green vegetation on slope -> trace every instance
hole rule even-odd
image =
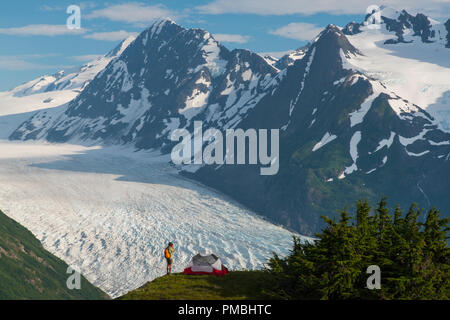
[[[174,274],[155,279],[155,280],[146,284],[142,287],[131,292],[120,298],[122,300],[238,300],[267,299],[270,297],[264,293],[270,288],[271,275],[264,271],[233,271],[225,276],[221,277],[205,275],[195,275]]]
[[[81,290],[69,290],[66,285],[66,281],[71,274],[67,274],[68,265],[64,262],[51,254],[43,248],[41,244],[32,234],[32,233],[5,215],[0,210],[0,300],[19,299],[105,299],[109,297],[99,289],[90,284],[83,276],[81,280]]]
[[[397,206],[392,216],[383,198],[376,209],[372,211],[367,201],[358,201],[356,213],[352,218],[344,209],[339,220],[324,218],[327,225],[323,231],[317,235],[318,240],[313,243],[301,243],[299,239],[295,239],[292,253],[286,258],[282,259],[275,255],[269,263],[271,273],[277,284],[273,288],[273,297],[281,299],[439,299],[450,300],[450,249],[447,244],[450,218],[441,218],[441,214],[434,208],[427,213],[424,223],[419,221],[422,211],[413,204],[405,216]],[[381,273],[381,288],[372,290],[365,288],[368,279],[367,268],[372,265],[379,266]]]
[[[339,219],[324,218],[326,226],[314,242],[302,242],[295,237],[292,252],[285,258],[281,258],[276,255],[270,260],[266,270],[256,271],[235,271],[221,278],[214,276],[196,276],[177,274],[156,279],[120,298],[127,300],[189,299],[193,300],[232,299],[291,299],[295,300],[318,299],[338,300],[351,299],[450,299],[450,249],[448,245],[449,218],[442,218],[438,210],[432,208],[424,219],[420,219],[422,212],[413,204],[404,216],[398,206],[391,215],[384,198],[373,211],[367,201],[358,201],[355,215],[351,217],[346,210],[342,211]],[[381,273],[381,289],[370,290],[366,287],[368,278],[367,268],[372,265],[380,266]]]

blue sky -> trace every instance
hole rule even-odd
[[[85,1],[81,2],[60,0],[16,0],[2,2],[0,13],[0,91],[8,90],[20,84],[45,74],[51,74],[63,69],[81,65],[98,55],[108,52],[127,35],[140,32],[159,17],[170,17],[182,26],[202,28],[211,32],[229,48],[246,48],[256,52],[282,52],[300,47],[315,36],[322,28],[331,23],[342,26],[351,21],[362,21],[367,7],[374,0],[315,0],[182,0],[138,1],[133,2],[119,1]],[[420,9],[424,2],[413,0],[389,0],[383,2],[398,9],[405,8],[413,13],[423,12],[445,22],[450,16],[450,0],[427,0],[427,9]],[[75,32],[69,31],[65,26],[68,15],[66,11],[67,7],[73,4],[81,7],[81,30]]]

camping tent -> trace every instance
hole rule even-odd
[[[184,274],[193,275],[201,275],[205,274],[208,275],[212,275],[223,276],[229,272],[227,268],[223,266],[222,262],[218,257],[213,254],[203,256],[197,253],[192,259],[188,267],[184,270]]]

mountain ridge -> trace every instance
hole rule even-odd
[[[343,28],[329,24],[304,51],[304,55],[281,70],[257,54],[241,49],[229,50],[221,45],[205,30],[184,28],[169,20],[160,20],[144,31],[121,54],[96,76],[76,99],[54,118],[49,118],[47,113],[38,112],[14,132],[10,139],[46,139],[52,142],[84,141],[91,143],[132,144],[141,149],[156,148],[168,153],[173,145],[169,135],[177,128],[185,128],[192,132],[194,120],[203,121],[205,128],[280,128],[282,141],[280,160],[284,168],[277,177],[261,178],[253,166],[207,166],[192,169],[184,166],[185,174],[232,196],[251,208],[275,221],[310,235],[320,227],[319,214],[332,215],[337,196],[350,200],[359,196],[374,199],[385,193],[392,194],[395,201],[406,205],[408,192],[427,205],[435,203],[445,210],[449,205],[441,195],[441,188],[449,187],[445,180],[448,175],[449,133],[441,129],[429,112],[391,90],[392,84],[384,83],[362,68],[359,61],[366,56],[354,43],[354,37],[369,31],[361,24],[352,23]],[[397,24],[418,30],[413,37],[428,46],[427,40],[437,35],[424,31],[423,17],[415,18],[402,12],[394,19],[385,17],[384,24],[389,35],[397,30],[393,26]],[[403,33],[395,35],[406,41],[382,44],[392,46],[409,45]],[[400,171],[405,181],[397,181]],[[391,183],[387,187],[382,179]],[[443,170],[440,175],[435,168]]]
[[[46,75],[25,83],[9,91],[16,97],[20,97],[40,93],[52,91],[71,90],[77,90],[82,91],[90,81],[99,72],[112,60],[120,55],[132,41],[134,41],[135,37],[131,36],[120,42],[113,50],[78,68],[72,68],[67,71],[63,70],[51,75]]]
[[[245,128],[254,127],[259,120],[265,127],[280,117],[280,109],[285,120],[276,120],[275,128],[283,124],[281,138],[280,172],[277,176],[268,178],[260,177],[255,169],[250,167],[203,167],[191,176],[232,196],[258,212],[262,212],[273,220],[293,228],[305,234],[310,234],[321,227],[319,219],[320,214],[333,216],[333,206],[326,203],[333,199],[350,199],[342,190],[354,196],[370,198],[390,193],[396,202],[405,203],[410,195],[401,190],[408,189],[402,183],[391,181],[399,190],[385,188],[385,184],[376,177],[394,163],[391,172],[401,172],[404,178],[417,175],[421,177],[414,185],[415,191],[408,187],[411,193],[418,193],[416,198],[423,199],[423,205],[430,205],[430,196],[425,194],[421,186],[422,174],[429,170],[437,181],[441,181],[438,188],[434,187],[433,205],[445,198],[441,194],[447,184],[445,178],[436,177],[435,167],[443,169],[442,174],[447,178],[450,169],[447,161],[440,161],[436,159],[448,154],[450,135],[437,129],[432,117],[425,111],[393,94],[381,83],[365,75],[351,65],[351,58],[359,53],[350,47],[339,27],[329,26],[310,48],[304,59],[297,61],[288,69],[285,77],[273,97],[267,96],[261,101],[261,105],[250,112],[260,114],[247,117],[258,121],[240,123]],[[417,166],[424,169],[423,173],[413,173],[397,169],[404,166],[403,161],[414,162],[408,158],[425,156],[430,163],[425,171],[422,158]],[[368,186],[370,179],[365,177],[361,180],[361,175],[373,174],[376,179]],[[420,139],[429,135],[435,138],[426,144]],[[291,85],[303,79],[297,90]],[[428,176],[425,180],[430,189],[433,184]],[[276,114],[271,110],[275,102],[278,106]],[[394,127],[399,134],[392,135]],[[386,151],[394,153],[387,157]],[[358,173],[363,168],[365,172]]]

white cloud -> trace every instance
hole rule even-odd
[[[64,6],[65,5],[49,5],[45,4],[40,7],[41,10],[44,11],[50,12],[57,11],[64,11],[67,9],[68,5]],[[80,2],[76,3],[80,8],[82,10],[88,9],[92,9],[96,7],[98,5],[93,2],[89,1],[85,1],[87,2]]]
[[[287,25],[282,27],[275,30],[270,31],[270,34],[277,35],[287,38],[298,40],[304,40],[309,41],[316,37],[316,36],[324,29],[313,24],[305,23],[291,23]]]
[[[103,55],[99,54],[91,54],[89,55],[84,55],[76,56],[72,56],[71,59],[81,62],[87,62],[95,60]]]
[[[300,14],[310,15],[315,13],[324,12],[334,14],[360,14],[364,15],[368,6],[377,3],[377,1],[371,0],[322,0],[318,1],[302,0],[285,0],[281,1],[265,0],[215,0],[205,5],[196,7],[202,13],[211,14],[236,13],[243,13],[265,15],[277,15]],[[423,0],[383,0],[382,4],[391,6],[398,9],[405,9],[413,12],[434,13],[440,13],[450,15],[450,0],[426,0],[426,7]]]
[[[139,34],[135,32],[129,32],[122,30],[118,31],[108,32],[102,32],[89,34],[84,36],[84,38],[107,41],[115,41],[122,40],[130,36],[136,36]]]
[[[46,5],[42,5],[40,9],[43,11],[49,11],[47,12],[56,11],[60,11],[64,10],[64,7],[60,6],[54,6]]]
[[[52,68],[58,66],[51,66],[44,64],[37,63],[29,61],[27,59],[40,58],[50,56],[55,56],[51,54],[45,55],[17,55],[13,56],[7,55],[0,55],[0,70],[10,70],[15,71],[32,70],[36,70]]]
[[[43,54],[27,54],[15,55],[15,57],[18,57],[28,59],[37,59],[53,57],[61,56],[63,54],[59,53],[45,53]]]
[[[87,9],[91,9],[97,7],[98,3],[97,5],[95,2],[88,1],[86,2],[82,2],[78,4],[80,6],[81,10]]]
[[[0,70],[26,70],[39,68],[39,65],[34,63],[29,62],[25,60],[16,57],[10,56],[0,56]]]
[[[99,18],[105,18],[114,21],[118,21],[130,23],[148,23],[162,17],[168,17],[172,16],[171,11],[164,6],[160,4],[154,5],[147,5],[140,3],[133,2],[131,3],[115,5],[102,9],[95,10],[91,13],[83,16],[88,19]]]
[[[0,34],[12,35],[29,36],[49,36],[68,35],[73,34],[71,35],[84,34],[87,30],[82,28],[80,29],[68,29],[66,25],[55,25],[37,24],[35,25],[29,25],[21,27],[5,28],[0,28]]]
[[[242,43],[240,44],[247,43],[250,39],[250,37],[245,35],[233,34],[215,34],[213,35],[216,40],[220,42],[240,43]]]

